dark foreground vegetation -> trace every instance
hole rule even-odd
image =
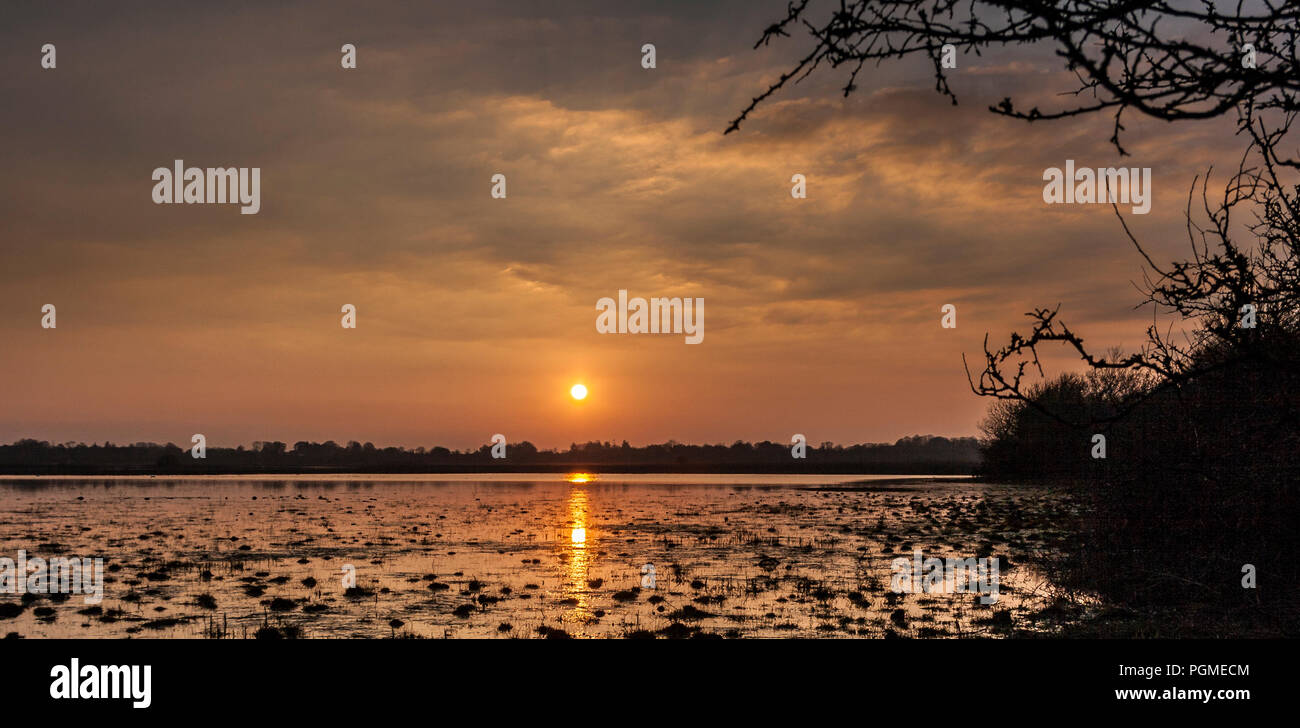
[[[320,473],[454,473],[591,471],[604,472],[903,474],[971,474],[979,460],[977,439],[911,436],[889,444],[832,445],[808,446],[804,459],[793,458],[790,445],[768,442],[751,443],[738,441],[731,445],[689,445],[672,442],[641,447],[599,441],[573,445],[567,450],[539,450],[528,441],[506,445],[506,458],[493,458],[490,444],[476,450],[456,451],[441,447],[408,449],[395,447],[378,448],[370,443],[299,442],[290,447],[281,441],[257,442],[250,448],[207,448],[204,459],[193,458],[191,451],[172,444],[139,443],[131,445],[68,443],[55,445],[31,439],[0,447],[0,474],[62,474],[66,475]]]
[[[1294,454],[1300,450],[1300,351],[1291,338],[1211,369],[1176,386],[1114,373],[1067,374],[1029,389],[1030,401],[999,401],[986,421],[984,476],[1003,482],[1060,482],[1076,484],[1090,506],[1076,524],[1066,558],[1053,565],[1053,576],[1061,585],[1100,595],[1110,603],[1152,609],[1165,624],[1146,624],[1152,636],[1294,634],[1297,627],[1297,556],[1300,552],[1300,463]],[[1105,436],[1106,458],[1092,458],[1094,435]]]

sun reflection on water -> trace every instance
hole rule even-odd
[[[589,606],[588,583],[590,563],[588,524],[589,496],[584,488],[572,488],[568,497],[569,519],[571,526],[570,539],[566,551],[567,569],[565,589],[565,597],[573,607],[564,617],[565,622],[581,624],[587,622],[592,616]]]

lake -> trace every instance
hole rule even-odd
[[[233,476],[192,478],[78,477],[0,478],[0,558],[102,558],[103,600],[89,605],[81,594],[0,594],[0,634],[27,638],[58,637],[240,638],[249,637],[364,638],[413,637],[995,637],[1060,628],[1046,617],[1058,593],[1030,559],[1052,551],[1061,535],[1047,516],[1072,507],[1064,497],[1045,489],[992,485],[955,478],[881,476],[498,474],[406,476]],[[954,587],[951,575],[937,588],[894,592],[895,559],[913,559],[919,548],[926,558],[999,559],[996,603]]]

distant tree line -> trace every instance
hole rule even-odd
[[[204,459],[193,458],[189,449],[172,444],[138,443],[128,445],[71,443],[55,444],[29,439],[0,447],[0,474],[213,474],[332,472],[340,473],[503,472],[552,472],[582,470],[605,472],[662,472],[971,474],[980,461],[978,439],[910,435],[890,444],[835,445],[829,442],[807,447],[806,458],[793,458],[790,445],[766,441],[755,443],[737,441],[730,445],[691,445],[672,441],[639,447],[609,442],[573,443],[568,450],[541,450],[528,441],[506,444],[506,458],[493,458],[489,443],[475,450],[453,450],[443,447],[377,447],[371,443],[301,442],[257,441],[249,448],[207,447]]]

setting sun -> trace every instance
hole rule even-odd
[[[576,400],[582,400],[586,398],[588,391],[584,384],[574,384],[570,391],[571,396]]]

